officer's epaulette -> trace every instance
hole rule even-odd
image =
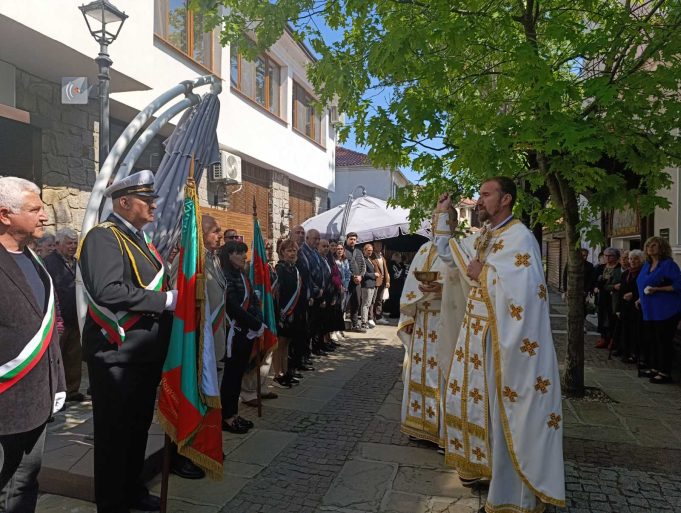
[[[116,226],[116,224],[112,222],[108,221],[103,221],[105,222],[100,223],[93,227],[93,229],[98,228],[103,228],[105,229],[110,228]],[[83,243],[84,243],[85,237],[84,237],[80,240],[75,257],[77,261],[80,257],[80,255]]]

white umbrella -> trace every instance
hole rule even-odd
[[[353,200],[350,210],[345,233],[341,233],[344,212],[347,204],[340,205],[307,220],[303,224],[305,230],[315,229],[319,231],[322,238],[333,239],[337,240],[348,233],[353,232],[358,233],[358,242],[365,242],[390,238],[409,233],[409,210],[399,207],[391,207],[383,200],[369,196],[362,196]],[[423,225],[416,233],[426,236],[430,235]]]

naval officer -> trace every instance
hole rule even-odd
[[[115,183],[106,189],[105,194],[113,202],[113,212],[106,221],[89,231],[83,242],[79,263],[88,302],[88,311],[83,330],[83,353],[88,366],[94,417],[94,458],[95,494],[98,513],[126,513],[131,509],[156,512],[160,506],[159,498],[150,494],[141,480],[148,432],[153,416],[156,393],[169,341],[172,315],[177,299],[177,290],[167,290],[167,268],[142,228],[154,219],[156,195],[154,191],[154,174],[147,169]]]

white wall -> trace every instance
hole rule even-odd
[[[392,197],[393,182],[397,183],[399,187],[406,185],[406,181],[403,183],[398,182],[400,175],[396,173],[392,174],[389,170],[379,169],[367,166],[360,166],[342,167],[338,166],[335,172],[335,191],[329,194],[332,208],[337,205],[345,203],[349,194],[359,185],[365,186],[367,195],[386,200]]]
[[[229,48],[222,48],[221,71],[223,90],[220,96],[221,108],[218,135],[220,144],[262,166],[276,169],[299,181],[325,189],[333,189],[335,142],[329,130],[322,128],[325,149],[294,132],[291,125],[291,95],[293,78],[312,89],[305,77],[305,70],[309,59],[300,47],[286,34],[274,46],[270,53],[282,66],[282,80],[281,103],[284,120],[276,121],[253,105],[230,92],[229,83]],[[206,72],[156,41],[153,34],[154,22],[153,0],[114,0],[115,6],[129,15],[118,38],[109,48],[115,69],[150,87],[149,91],[138,91],[112,94],[112,99],[136,110],[141,110],[156,97],[181,81],[196,78]],[[98,53],[98,46],[88,31],[78,6],[82,4],[82,0],[24,0],[0,2],[0,13],[83,53],[93,57]],[[50,55],[35,55],[36,59],[49,59]],[[321,124],[326,127],[327,118],[325,114]],[[69,70],[64,70],[64,76],[70,76]]]

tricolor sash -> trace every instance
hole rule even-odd
[[[211,319],[212,333],[215,334],[224,320],[226,315],[226,312],[224,300],[223,300],[216,310],[211,313]]]
[[[297,286],[296,290],[288,302],[281,310],[281,316],[282,322],[292,317],[302,292],[302,281],[298,269],[294,267],[296,272],[297,280]]]
[[[116,313],[105,307],[97,304],[86,289],[84,288],[88,304],[88,313],[93,321],[100,327],[102,333],[110,343],[121,346],[126,337],[126,332],[142,318],[142,314],[130,312],[120,312]],[[107,226],[111,228],[118,241],[120,246],[128,255],[138,282],[145,290],[154,291],[161,291],[164,285],[165,267],[161,257],[146,233],[144,235],[147,246],[161,267],[150,283],[144,287],[142,283],[131,252],[125,241],[133,242],[112,223]]]
[[[250,285],[243,272],[240,273],[244,287],[244,297],[240,305],[243,310],[247,311],[250,305],[250,300],[251,292]],[[236,325],[236,321],[231,319],[227,316],[229,323],[229,330],[227,338],[226,351],[226,357],[229,358],[231,357],[233,338],[235,333]]]
[[[0,393],[4,392],[18,382],[35,367],[42,357],[49,345],[56,323],[54,291],[51,277],[40,260],[33,251],[29,249],[33,257],[39,264],[48,278],[50,284],[47,308],[39,329],[36,334],[32,337],[18,355],[8,362],[0,365]]]

